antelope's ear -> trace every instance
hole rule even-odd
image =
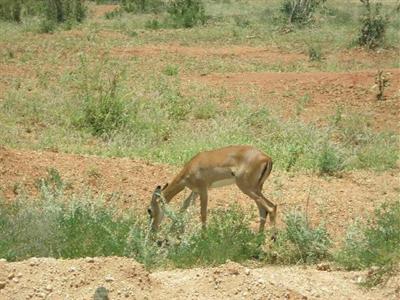
[[[163,186],[162,190],[164,190],[168,187],[168,183],[167,183]]]

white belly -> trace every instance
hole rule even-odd
[[[211,184],[210,188],[216,188],[229,185],[234,184],[236,180],[235,181],[235,177],[232,177],[232,178],[216,181]]]

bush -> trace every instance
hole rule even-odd
[[[128,12],[140,13],[153,12],[159,12],[164,10],[165,6],[163,1],[161,0],[121,0],[121,5],[124,10]]]
[[[52,21],[56,23],[61,23],[69,21],[70,22],[82,22],[86,15],[86,8],[81,0],[45,0],[45,4],[44,8],[45,16],[47,20]]]
[[[383,45],[386,28],[388,24],[388,18],[383,16],[381,13],[382,3],[376,3],[375,10],[372,9],[369,0],[360,0],[364,5],[365,11],[361,19],[361,27],[358,39],[358,44],[361,46],[365,46],[370,49],[374,49],[378,47]]]
[[[312,21],[315,10],[321,2],[320,0],[283,0],[281,11],[287,20],[289,24],[304,24],[308,23]]]
[[[169,4],[168,8],[168,12],[173,22],[173,26],[179,28],[181,27],[186,28],[190,28],[195,26],[199,24],[204,25],[206,21],[206,18],[204,6],[201,0],[172,0]]]
[[[253,258],[259,258],[262,252],[262,245],[264,241],[264,235],[252,232],[249,227],[249,219],[244,216],[243,211],[236,207],[232,206],[227,210],[219,210],[212,214],[207,227],[204,231],[199,230],[188,236],[183,238],[179,244],[169,252],[168,257],[177,267],[190,267],[196,265],[216,265],[225,263],[228,259],[237,262],[244,261]]]
[[[320,174],[334,175],[338,172],[343,170],[344,166],[344,164],[343,160],[335,148],[327,142],[325,142],[321,150],[320,155],[318,159],[318,167]]]
[[[19,22],[21,21],[22,7],[23,9],[22,1],[18,0],[1,0],[0,3],[0,19],[7,21],[12,21]]]
[[[310,227],[304,214],[297,212],[291,212],[285,216],[284,221],[286,224],[286,228],[282,231],[277,233],[277,237],[275,242],[271,244],[270,249],[267,253],[267,261],[274,263],[288,264],[309,263],[315,263],[330,257],[328,250],[331,243],[329,236],[325,228],[321,225],[314,229]]]
[[[361,269],[374,266],[378,267],[367,280],[367,285],[375,285],[381,282],[391,274],[400,262],[400,201],[384,204],[375,211],[375,217],[370,219],[365,225],[357,224],[353,225],[348,231],[346,237],[343,248],[336,256],[336,260],[347,269],[352,270],[357,269]]]

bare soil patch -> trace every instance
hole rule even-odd
[[[228,89],[234,89],[240,93],[247,93],[253,88],[261,90],[265,97],[260,97],[254,101],[261,107],[270,107],[282,112],[284,117],[292,117],[296,114],[296,110],[302,97],[308,97],[300,116],[306,121],[312,121],[323,124],[340,106],[349,113],[361,113],[371,118],[371,126],[378,130],[389,129],[398,131],[400,127],[399,121],[400,113],[400,70],[396,69],[386,70],[390,79],[390,85],[385,89],[386,101],[377,101],[376,94],[375,77],[377,73],[373,70],[350,73],[317,72],[313,73],[268,73],[264,72],[220,74],[209,74],[201,76],[189,76],[185,79],[189,82],[196,80],[215,86],[222,86]]]
[[[105,158],[49,152],[40,152],[0,148],[0,193],[6,198],[12,200],[22,193],[35,196],[38,192],[36,185],[37,179],[46,177],[49,168],[57,169],[66,183],[70,186],[68,193],[83,193],[89,188],[96,193],[101,193],[109,200],[116,195],[121,195],[124,201],[120,205],[124,207],[135,207],[146,214],[145,210],[150,200],[153,190],[156,186],[170,181],[179,168],[124,158]],[[398,199],[400,192],[399,170],[388,171],[380,173],[368,171],[360,171],[344,174],[342,178],[332,177],[321,177],[311,174],[292,174],[274,170],[264,186],[264,193],[274,202],[278,204],[279,210],[278,226],[282,225],[282,214],[293,209],[301,209],[307,212],[312,223],[320,223],[323,219],[333,238],[338,241],[347,228],[348,224],[357,218],[364,218],[383,202]],[[210,190],[210,208],[225,207],[234,202],[238,202],[245,208],[254,212],[254,228],[257,227],[256,207],[253,201],[239,191],[235,186]],[[180,207],[184,197],[180,194],[172,203]],[[185,191],[186,196],[190,191]]]

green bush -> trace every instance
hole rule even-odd
[[[343,170],[344,168],[344,163],[342,158],[339,153],[330,143],[326,142],[325,142],[320,152],[320,155],[318,159],[318,169],[321,175],[322,174],[333,175]]]
[[[392,203],[387,203],[383,205],[375,211],[375,216],[369,220],[366,224],[355,224],[348,230],[343,248],[336,256],[337,262],[350,270],[367,268],[373,266],[378,268],[367,280],[367,285],[375,285],[381,282],[393,272],[400,262],[400,200]]]
[[[45,16],[47,20],[52,21],[56,23],[71,22],[82,22],[86,15],[86,8],[81,0],[44,0],[44,10]]]
[[[190,28],[195,26],[199,24],[204,25],[206,21],[207,17],[206,18],[203,2],[200,0],[172,0],[169,5],[167,10],[173,23],[173,26],[179,28],[181,27],[186,28]]]
[[[80,101],[75,113],[72,117],[72,123],[78,127],[89,130],[93,135],[107,138],[113,133],[126,127],[134,116],[130,110],[127,102],[122,95],[122,91],[120,86],[121,74],[117,73],[110,74],[111,70],[104,68],[109,68],[108,62],[104,61],[93,69],[89,67],[85,57],[81,57],[80,75],[80,88],[78,96]]]
[[[288,23],[293,24],[304,24],[308,23],[312,21],[315,10],[321,2],[320,0],[284,0],[281,7],[281,11]]]
[[[321,225],[314,229],[310,227],[304,214],[297,212],[291,212],[285,215],[284,221],[287,227],[278,233],[275,242],[270,245],[270,249],[267,252],[266,260],[273,263],[285,264],[314,263],[331,257],[328,251],[331,243],[330,238],[325,228]]]
[[[249,219],[244,215],[242,210],[237,207],[232,206],[227,210],[216,210],[211,216],[207,227],[204,231],[198,230],[185,238],[184,236],[178,245],[169,251],[168,257],[177,267],[190,267],[196,265],[216,265],[224,263],[229,259],[238,262],[260,257],[262,253],[262,245],[264,241],[264,235],[254,233],[249,227]]]
[[[163,1],[161,0],[121,0],[121,5],[124,10],[128,12],[140,13],[155,12],[160,12],[164,10],[165,9],[165,5]]]
[[[360,0],[364,5],[365,11],[361,18],[361,27],[358,39],[358,44],[361,46],[366,46],[367,48],[374,49],[380,46],[383,46],[384,41],[385,33],[388,23],[388,18],[383,16],[381,12],[382,4],[377,2],[375,5],[375,9],[373,10],[368,0]]]
[[[22,13],[23,5],[22,0],[0,0],[0,19],[7,21],[9,21],[20,22]]]

